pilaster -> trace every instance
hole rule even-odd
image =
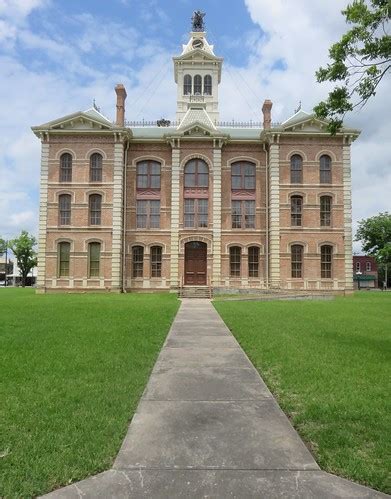
[[[48,186],[48,172],[49,150],[49,143],[42,141],[41,150],[41,161],[40,184],[40,197],[39,220],[38,249],[38,261],[37,284],[37,292],[45,291],[46,264],[46,243],[47,221]]]
[[[179,216],[180,194],[180,153],[179,144],[172,144],[172,163],[171,186],[171,254],[170,287],[174,289],[178,288],[180,284],[179,279]]]
[[[280,183],[279,160],[279,144],[274,137],[273,143],[270,144],[269,153],[269,269],[270,283],[271,287],[278,287],[280,284]]]
[[[222,183],[221,160],[221,146],[216,146],[213,151],[213,196],[212,213],[213,235],[213,244],[212,248],[213,254],[212,281],[212,286],[220,286],[221,282],[221,254],[222,250],[221,246],[222,212],[221,206],[222,200]]]
[[[343,189],[344,211],[344,243],[345,265],[345,290],[353,290],[353,271],[352,248],[352,210],[351,187],[351,162],[350,139],[346,138],[343,148]]]
[[[122,141],[119,141],[114,144],[114,148],[113,195],[112,217],[113,219],[112,242],[112,283],[111,287],[113,291],[119,291],[121,288],[122,262],[122,243],[123,221],[123,215],[124,161],[124,146]]]

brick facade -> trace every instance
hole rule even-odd
[[[358,135],[358,131],[345,128],[332,138],[323,123],[301,110],[281,125],[271,125],[271,101],[264,101],[264,127],[229,127],[202,120],[207,111],[182,95],[180,105],[182,121],[176,126],[165,127],[128,125],[124,121],[126,91],[120,84],[117,88],[117,119],[114,125],[95,109],[62,118],[32,129],[42,142],[41,188],[38,290],[53,290],[176,290],[186,282],[186,242],[206,243],[206,284],[217,290],[248,288],[261,289],[272,288],[344,291],[352,291],[350,144]],[[208,187],[186,187],[184,183],[184,167],[192,160],[202,160],[208,167]],[[137,169],[142,162],[160,164],[160,188],[137,188]],[[200,228],[185,227],[185,197],[191,207],[194,199],[208,206],[207,219]],[[233,189],[232,164],[250,165],[251,172],[255,172],[255,189]],[[184,49],[182,56],[174,59],[177,81],[183,83],[187,57],[196,58],[199,51]],[[160,216],[159,227],[138,227],[137,212],[146,209],[146,221],[156,207]],[[70,195],[70,223],[60,224],[59,198],[62,194]],[[292,244],[302,247],[301,277],[292,277]],[[291,163],[293,155],[300,155],[302,163],[302,177],[299,183],[291,183]],[[68,181],[61,180],[60,167],[63,154],[70,154],[72,159],[72,178]],[[97,153],[101,156],[101,179],[90,181],[90,157]],[[99,224],[91,224],[90,195],[101,195]],[[322,196],[328,196],[331,201],[330,222],[325,226],[320,222]],[[292,225],[292,195],[301,197],[301,225]],[[100,243],[99,269],[93,272],[89,254],[90,243]],[[331,161],[331,180],[321,183],[320,164],[325,154]],[[239,216],[248,227],[233,228],[233,203],[239,210],[255,210]],[[61,242],[69,243],[70,255],[60,265],[59,246]],[[234,273],[230,253],[232,246],[239,248],[240,260]],[[212,75],[219,75],[215,65],[223,62],[215,57],[209,46],[207,59],[213,66]],[[322,246],[329,246],[331,265],[322,254]],[[194,107],[193,122],[183,110],[187,102],[189,113]],[[208,72],[208,63],[201,59],[203,74]],[[156,267],[156,256],[161,250],[161,266]],[[141,262],[134,262],[136,252],[142,252]],[[213,81],[213,90],[220,80]]]

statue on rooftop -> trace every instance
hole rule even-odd
[[[195,32],[202,32],[205,30],[204,19],[204,18],[206,14],[199,10],[193,12],[192,21],[192,31]]]

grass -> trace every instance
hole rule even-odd
[[[130,421],[179,304],[175,296],[167,294],[140,295],[80,294],[35,295],[32,289],[0,289],[0,349],[1,353],[0,420],[0,497],[29,497],[44,493],[110,467],[118,451]]]
[[[391,427],[390,381],[391,377],[391,293],[358,293],[351,297],[339,298],[332,301],[215,302],[215,306],[272,391],[300,434],[310,447],[322,469],[389,493],[391,489],[390,479],[391,459],[390,431]]]

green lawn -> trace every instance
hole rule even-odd
[[[43,493],[110,467],[118,451],[128,426],[179,304],[174,295],[164,294],[143,295],[77,294],[35,295],[32,289],[0,289],[0,479],[0,497],[27,497]]]
[[[362,292],[346,298],[338,298],[332,301],[215,302],[215,306],[257,368],[300,434],[310,447],[322,469],[390,493],[391,485],[389,481],[391,465],[391,406],[390,402],[391,358],[391,293],[372,293]]]

